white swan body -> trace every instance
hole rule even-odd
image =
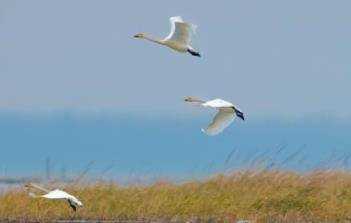
[[[67,193],[67,192],[57,189],[53,190],[48,193],[40,196],[41,197],[51,199],[66,199],[70,201],[78,206],[83,206],[82,202],[77,199],[77,198],[72,195]]]
[[[37,195],[31,192],[28,194],[32,197],[37,198],[39,197],[49,199],[64,199],[68,201],[70,205],[74,212],[76,211],[76,206],[83,206],[82,202],[80,201],[74,196],[64,191],[57,189],[50,191],[46,189],[35,184],[26,184],[25,187],[30,188],[32,188],[40,190],[46,193],[47,194],[41,195]]]
[[[215,116],[212,121],[207,127],[206,129],[202,129],[203,132],[209,135],[217,135],[230,125],[236,116],[237,116],[243,120],[244,120],[244,114],[237,108],[231,103],[222,99],[217,99],[206,101],[201,100],[192,98],[193,97],[189,97],[185,99],[185,101],[193,103],[207,107],[215,108],[219,110]]]
[[[140,33],[135,35],[134,37],[136,38],[145,39],[158,44],[166,46],[179,52],[189,52],[191,55],[200,57],[200,54],[193,49],[190,45],[191,37],[195,30],[196,26],[185,22],[184,21],[181,16],[175,16],[170,18],[171,28],[171,30],[168,36],[163,39],[159,40],[154,39],[149,37],[144,34]]]

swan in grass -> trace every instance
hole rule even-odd
[[[146,35],[142,33],[140,33],[133,36],[136,38],[143,39],[162,45],[166,46],[180,52],[186,53],[187,52],[194,56],[200,57],[200,56],[199,52],[197,52],[189,45],[191,40],[191,36],[193,32],[194,32],[196,27],[195,25],[184,22],[181,16],[175,16],[170,18],[171,26],[171,31],[168,36],[163,39],[159,39],[161,40],[151,38]]]
[[[30,183],[31,184],[26,184],[25,187],[29,189],[36,189],[41,191],[47,194],[42,195],[37,195],[31,192],[29,192],[29,195],[34,198],[38,198],[57,199],[63,199],[67,200],[70,206],[73,210],[75,213],[76,211],[78,206],[82,207],[83,206],[82,202],[72,195],[67,193],[67,192],[57,189],[51,191],[38,185]]]
[[[209,135],[215,135],[221,132],[227,127],[229,126],[236,116],[243,120],[244,120],[244,114],[236,107],[231,103],[222,99],[217,99],[206,101],[198,99],[196,99],[192,97],[187,97],[184,101],[188,102],[206,107],[211,107],[219,110],[218,112],[213,119],[206,129],[202,129],[203,132]]]

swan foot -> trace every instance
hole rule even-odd
[[[200,53],[190,49],[188,49],[187,52],[188,52],[192,55],[194,56],[201,57]]]

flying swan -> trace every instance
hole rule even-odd
[[[38,198],[57,199],[66,199],[73,210],[75,213],[77,209],[77,206],[83,206],[82,202],[72,195],[71,195],[64,191],[57,189],[51,191],[38,185],[34,184],[30,183],[32,184],[26,184],[25,187],[27,187],[29,189],[33,188],[44,192],[45,193],[47,194],[42,195],[37,195],[31,192],[29,192],[29,195],[34,198]]]
[[[206,129],[202,129],[203,132],[209,135],[215,135],[221,132],[227,127],[229,126],[236,116],[244,120],[244,114],[230,102],[220,99],[216,99],[207,101],[196,99],[192,97],[187,97],[184,101],[188,102],[206,107],[210,107],[215,108],[219,110],[218,112],[213,119]]]
[[[171,27],[171,31],[168,36],[163,39],[160,40],[151,38],[146,35],[142,33],[139,33],[133,36],[136,38],[143,39],[162,45],[166,46],[175,50],[179,52],[185,53],[187,52],[194,56],[200,57],[200,56],[199,52],[197,52],[189,45],[191,40],[191,36],[194,32],[196,27],[195,25],[184,22],[181,16],[175,16],[170,18]]]

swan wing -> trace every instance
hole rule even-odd
[[[56,189],[46,194],[41,196],[42,197],[49,199],[66,199],[73,203],[73,204],[81,206],[83,205],[77,198],[70,194],[64,191]]]
[[[234,111],[232,109],[226,108],[224,109],[220,109],[206,129],[202,129],[203,132],[209,135],[216,135],[223,131],[225,128],[229,126],[234,119],[235,117]]]
[[[191,38],[192,33],[195,31],[196,26],[192,25],[193,24],[186,23],[184,22],[181,16],[170,17],[171,29],[171,31],[168,36],[164,39],[164,41],[169,40],[177,42],[181,44],[188,45],[189,45]]]
[[[57,190],[50,191],[50,192],[44,195],[42,195],[42,197],[50,199],[66,199],[70,197],[71,195],[63,191],[57,189]]]
[[[207,102],[203,104],[203,106],[207,107],[218,108],[216,109],[224,108],[228,108],[233,107],[235,106],[231,103],[222,99],[218,98],[216,99],[215,99],[208,101]]]

